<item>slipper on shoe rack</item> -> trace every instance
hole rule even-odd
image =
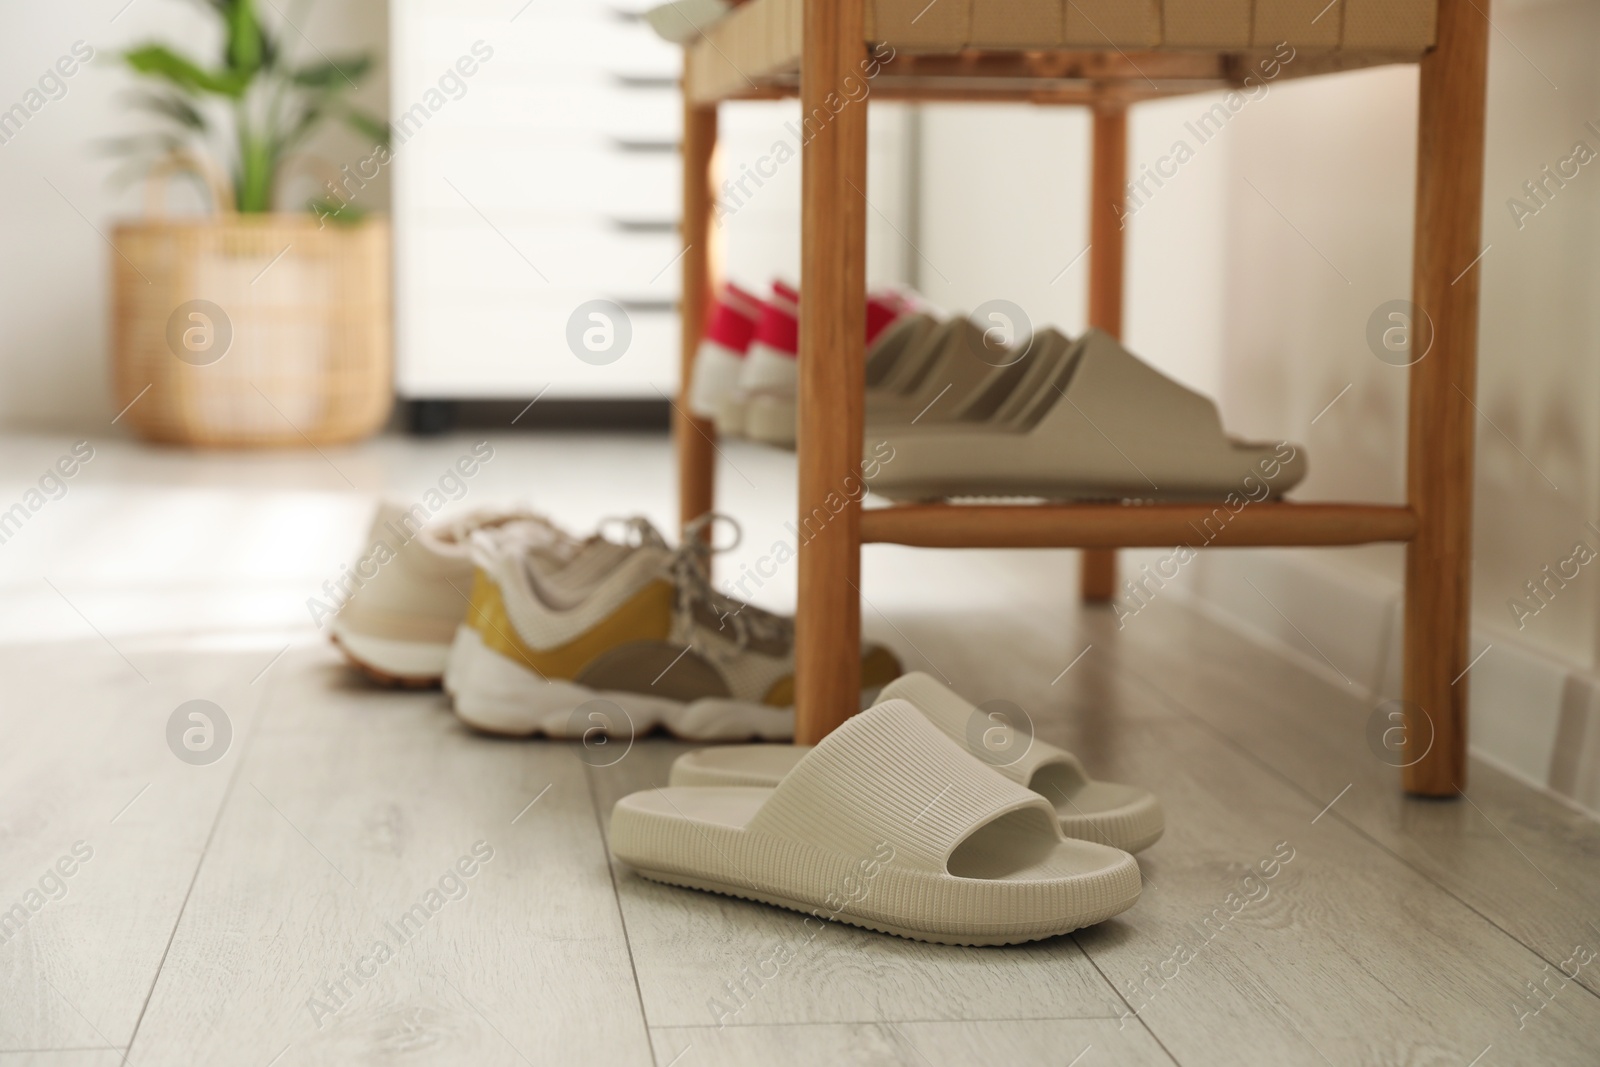
[[[971,425],[932,424],[897,428],[886,433],[896,458],[866,478],[872,491],[891,500],[904,501],[959,497],[1037,497],[1076,500],[1140,499],[1178,501],[1279,497],[1300,482],[1307,472],[1304,452],[1293,445],[1243,442],[1226,435],[1215,403],[1144,363],[1106,333],[1092,328],[1071,347],[1062,373],[1023,419]]]
[[[999,776],[948,738],[909,702],[891,699],[853,717],[798,760],[775,788],[672,787],[631,794],[618,801],[611,816],[610,845],[615,856],[651,880],[759,901],[894,935],[945,944],[988,945],[1021,943],[1063,934],[1116,916],[1137,902],[1142,882],[1137,862],[1124,851],[1062,836],[1055,812],[1041,796]]]
[[[922,340],[938,327],[940,321],[928,312],[914,311],[899,318],[883,329],[867,347],[865,359],[865,382],[868,389],[878,388],[893,373],[900,360],[916,349]]]
[[[981,749],[991,721],[979,709],[927,674],[913,671],[884,686],[879,701],[899,700],[909,702],[951,741],[964,747],[991,770],[1049,801],[1064,835],[1135,853],[1155,843],[1164,833],[1164,812],[1155,795],[1136,786],[1091,779],[1073,754],[1032,736],[1022,754],[1006,761]],[[686,753],[674,762],[669,781],[672,786],[773,787],[811,751],[807,746],[769,745],[732,745]]]

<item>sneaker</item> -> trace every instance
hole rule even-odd
[[[910,347],[909,342],[933,327],[933,319],[917,310],[921,303],[914,296],[895,290],[868,293],[866,308],[866,374],[869,387],[888,374],[898,357]],[[798,378],[796,360],[790,359],[788,376],[746,390],[742,407],[743,414],[742,431],[750,439],[778,447],[793,448],[796,440]]]
[[[793,392],[797,391],[798,317],[799,291],[781,281],[773,281],[771,298],[762,305],[754,336],[740,372],[737,387],[721,399],[716,415],[716,428],[719,435],[730,437],[744,436],[745,431],[745,408],[753,394],[772,390]]]
[[[707,313],[705,333],[695,354],[686,404],[692,414],[704,419],[715,419],[721,400],[736,389],[762,310],[762,300],[727,282]]]
[[[711,550],[699,534],[719,516],[708,515],[685,531],[683,544],[674,550],[645,519],[629,520],[633,544],[613,547],[591,574],[573,574],[577,560],[554,575],[542,575],[513,540],[491,534],[473,537],[474,581],[471,607],[450,655],[455,711],[464,722],[486,732],[514,736],[589,737],[595,731],[632,737],[662,727],[678,737],[697,740],[786,739],[793,737],[793,621],[715,592],[705,576]],[[882,645],[862,644],[862,707],[901,670],[897,658]]]
[[[547,601],[561,610],[568,610],[582,602],[634,550],[630,545],[613,541],[598,532],[583,541],[564,559],[553,558],[545,553],[527,551],[514,528],[490,528],[476,531],[476,540],[483,542],[482,551],[496,555],[520,553]],[[472,634],[465,611],[455,633],[442,682],[445,692],[454,697],[473,654],[472,648],[462,648]],[[473,581],[470,576],[466,588],[470,591]],[[632,529],[631,520],[624,524]]]
[[[383,503],[374,518],[363,557],[335,586],[334,592],[347,596],[330,623],[330,638],[355,668],[381,684],[414,687],[436,686],[442,680],[455,631],[467,614],[473,571],[467,540],[474,531],[497,529],[507,544],[514,540],[531,557],[556,565],[571,557],[582,544],[540,516],[526,510],[484,509],[450,520],[423,525],[401,504]]]

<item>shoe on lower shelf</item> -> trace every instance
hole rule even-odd
[[[736,386],[719,397],[715,418],[718,435],[725,437],[744,437],[746,407],[752,394],[765,390],[787,390],[791,392],[797,388],[798,320],[799,291],[779,280],[772,282],[771,297],[762,304],[754,335],[740,369]]]
[[[381,684],[426,688],[441,683],[455,631],[466,616],[473,574],[467,539],[476,531],[494,531],[530,558],[552,568],[561,566],[578,552],[582,544],[541,516],[524,509],[483,509],[445,521],[429,522],[419,509],[387,501],[380,506],[369,531],[363,556],[349,573],[329,587],[346,598],[330,622],[330,637],[354,666]]]
[[[473,538],[474,576],[471,607],[451,649],[449,686],[459,718],[489,733],[518,736],[542,733],[551,737],[634,736],[661,727],[680,737],[699,740],[786,739],[793,736],[793,622],[714,591],[705,576],[709,550],[701,535],[712,515],[686,529],[683,544],[674,550],[645,519],[629,520],[631,543],[616,546],[594,571],[574,580],[571,573],[585,564],[581,555],[553,577],[530,565],[515,543],[490,535]],[[866,700],[901,672],[897,658],[884,647],[866,642],[861,649],[862,691]]]
[[[798,361],[791,354],[786,361],[756,381],[756,374],[742,382],[736,406],[739,413],[719,422],[719,430],[737,425],[740,434],[752,440],[779,447],[793,449],[796,435],[796,399],[798,391]],[[932,318],[916,309],[921,306],[918,297],[896,290],[870,292],[867,296],[865,334],[867,350],[866,363],[869,383],[875,371],[885,375],[914,340],[925,335],[935,325]]]
[[[872,491],[891,500],[907,501],[959,497],[1035,497],[1070,500],[1258,500],[1281,495],[1302,481],[1307,469],[1303,450],[1286,442],[1278,445],[1237,441],[1225,434],[1215,403],[1145,364],[1106,333],[1092,329],[1071,345],[1048,387],[1013,414],[1013,421],[905,426],[885,434],[894,460],[870,465],[867,481]]]
[[[901,361],[920,351],[923,343],[942,321],[927,311],[911,310],[884,327],[869,341],[865,357],[865,386],[868,391],[883,388],[886,382],[902,365]]]
[[[865,395],[865,431],[872,438],[911,424],[1010,422],[1025,413],[1070,347],[1070,340],[1055,330],[1042,330],[1014,354],[985,349],[980,328],[962,317],[938,325],[924,318],[923,322],[907,322],[905,333],[885,340],[899,344],[898,360],[885,362],[883,378],[894,381],[895,387],[868,385]],[[747,436],[782,447],[795,447],[798,409],[793,395],[768,393],[751,398],[746,415]],[[870,368],[876,351],[868,355]]]
[[[722,399],[736,390],[762,311],[762,300],[730,282],[724,285],[707,311],[704,335],[696,351],[686,396],[686,406],[691,413],[703,419],[715,419]]]

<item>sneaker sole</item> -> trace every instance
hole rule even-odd
[[[384,686],[402,688],[433,688],[439,686],[446,669],[449,646],[427,643],[398,641],[354,633],[342,627],[335,621],[330,630],[330,640],[342,652],[349,663],[368,678]]]
[[[711,697],[685,702],[636,693],[592,689],[569,681],[545,679],[484,646],[476,631],[462,625],[452,647],[446,685],[458,717],[474,729],[499,736],[518,737],[540,736],[589,743],[594,736],[630,740],[660,729],[680,739],[696,741],[787,741],[794,737],[793,707],[775,707],[748,701]],[[876,689],[863,694],[862,707],[869,706]]]

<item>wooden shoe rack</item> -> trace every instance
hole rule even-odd
[[[1243,87],[1280,40],[1296,49],[1279,77],[1301,77],[1382,64],[1415,63],[1421,68],[1412,300],[1433,324],[1432,348],[1410,368],[1406,505],[1264,502],[1242,509],[1208,545],[1305,546],[1405,541],[1404,697],[1408,707],[1408,747],[1403,786],[1411,793],[1447,797],[1465,785],[1468,686],[1455,684],[1468,666],[1474,427],[1488,0],[871,0],[750,0],[687,48],[684,79],[683,380],[686,384],[710,295],[718,105],[724,100],[800,97],[804,119],[798,447],[800,516],[830,515],[799,548],[796,662],[797,741],[815,743],[856,707],[859,684],[860,545],[871,541],[935,547],[1056,547],[1084,549],[1084,596],[1106,600],[1113,594],[1115,548],[1189,545],[1213,504],[906,505],[861,509],[859,490],[863,429],[867,109],[870,100],[1016,101],[1087,106],[1094,114],[1089,308],[1091,323],[1116,333],[1122,313],[1122,242],[1118,218],[1127,171],[1126,111],[1141,99]],[[685,522],[713,508],[715,430],[678,402],[676,415],[681,517]]]

